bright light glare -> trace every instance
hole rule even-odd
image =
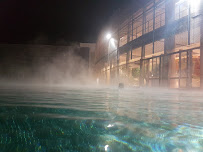
[[[115,125],[110,124],[106,127],[110,128],[114,126]]]
[[[110,40],[111,47],[112,46],[115,50],[116,46],[115,41],[112,37]]]
[[[106,36],[107,40],[111,39],[111,37],[112,37],[110,33],[109,32]]]
[[[105,151],[107,151],[109,146],[110,145],[105,145]]]
[[[175,4],[178,5],[179,5],[186,1],[187,0],[180,0]]]
[[[180,0],[175,4],[179,5],[184,4],[182,3],[186,2],[192,7],[194,8],[197,7],[195,8],[199,7],[200,3],[201,0]]]
[[[195,12],[199,9],[200,5],[200,0],[188,0],[189,5],[190,5],[193,12]]]

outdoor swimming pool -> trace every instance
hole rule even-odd
[[[102,152],[106,151],[111,152],[129,152],[133,151],[156,152],[162,152],[166,151],[173,152],[203,152],[203,93],[199,92],[153,89],[124,89],[120,90],[116,88],[90,88],[86,89],[68,88],[26,88],[14,89],[6,88],[0,89],[0,152],[7,151],[12,152],[16,151],[23,152],[31,152],[35,151],[44,152],[75,152],[79,151],[83,152]]]

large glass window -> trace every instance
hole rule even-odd
[[[175,20],[177,20],[184,17],[188,15],[188,0],[178,0],[175,5]]]
[[[180,75],[181,73],[180,77],[186,78],[187,76],[188,71],[187,70],[187,52],[183,52],[182,54],[181,52],[181,65],[180,68],[181,66],[180,73],[181,71]]]
[[[192,51],[187,51],[178,53],[171,55],[170,54],[169,73],[170,87],[173,88],[177,88],[196,87],[200,87],[200,50],[198,49],[196,49]]]
[[[193,50],[192,53],[192,87],[200,87],[200,49],[195,49],[197,50]]]
[[[153,44],[151,43],[147,45],[145,45],[145,57],[150,57],[153,53]]]
[[[164,50],[164,39],[162,39],[160,40],[155,42],[154,45],[154,53],[163,52]]]
[[[160,3],[159,3],[156,8],[155,13],[155,29],[160,28],[160,27],[165,25],[165,2],[164,1]]]
[[[179,57],[179,53],[172,55],[170,55],[169,68],[169,80],[170,88],[178,88],[179,86],[179,61],[180,63]]]
[[[121,65],[123,66],[119,66],[119,78],[120,82],[127,84],[129,84],[128,79],[129,81],[129,77],[128,68],[127,70],[126,65]]]
[[[149,77],[152,78],[158,78],[159,76],[159,65],[160,61],[159,57],[155,58],[150,59],[149,66]]]
[[[179,72],[180,82],[179,80],[180,86],[178,87],[182,88],[186,88],[187,84],[187,79],[190,79],[188,77],[188,73],[189,71],[187,66],[188,64],[187,52],[183,52],[179,55],[181,55],[181,61],[179,67],[180,65],[180,74]]]
[[[140,71],[140,62],[138,61],[139,62],[135,62],[128,65],[130,70],[129,80],[130,84],[134,86],[138,86],[139,85]]]
[[[145,25],[145,33],[147,33],[153,31],[153,9],[151,9],[146,12]]]
[[[122,64],[126,64],[127,54],[128,53],[123,53],[125,54],[120,55],[119,63]]]
[[[153,87],[159,86],[159,77],[160,63],[160,57],[156,57],[149,60],[149,86],[155,86]]]
[[[141,52],[142,48],[140,46],[139,48],[133,49],[132,52],[132,60],[137,59],[137,60],[141,59]]]
[[[145,60],[143,63],[143,74],[144,84],[145,86],[149,84],[149,60]]]
[[[179,54],[177,53],[178,54],[170,55],[170,59],[169,72],[170,78],[175,78],[179,77]]]
[[[120,35],[119,41],[120,41],[119,45],[120,47],[126,44],[128,40],[128,36],[129,24],[127,19],[121,26],[121,29],[119,31],[119,37]]]
[[[188,32],[186,31],[175,35],[175,48],[176,48],[188,45]]]
[[[141,36],[142,36],[142,32],[143,22],[143,10],[141,9],[138,11],[134,14],[133,13],[133,17],[131,29],[133,29],[133,39],[132,37],[133,40]]]
[[[195,43],[199,43],[200,41],[200,22],[201,24],[200,20],[200,16],[195,16],[197,17],[191,18],[191,23],[190,36],[191,44]]]

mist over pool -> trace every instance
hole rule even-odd
[[[181,91],[164,89],[130,88],[120,89],[116,88],[102,88],[96,87],[82,88],[76,87],[72,88],[68,87],[26,87],[5,87],[0,89],[0,147],[1,151],[110,151],[114,152],[119,151],[153,151],[151,152],[166,151],[176,152],[183,151],[192,151],[199,152],[203,150],[203,126],[202,117],[203,105],[202,100],[203,96],[201,92],[191,91]]]

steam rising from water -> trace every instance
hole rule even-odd
[[[87,84],[91,82],[91,73],[89,73],[87,60],[86,61],[79,56],[78,56],[71,51],[71,52],[64,53],[57,56],[52,62],[53,63],[48,63],[40,67],[40,74],[39,78],[45,80],[46,83],[51,84],[70,85],[83,85]]]
[[[62,48],[63,50],[58,49],[54,45],[51,49],[46,46],[43,48],[37,49],[31,47],[26,49],[26,51],[19,50],[19,46],[14,46],[14,48],[9,48],[12,46],[6,46],[7,50],[12,49],[16,53],[11,54],[11,53],[4,52],[4,67],[2,63],[0,70],[0,84],[6,84],[4,85],[12,84],[47,85],[65,85],[63,86],[89,85],[96,82],[96,80],[93,81],[92,74],[89,69],[88,64],[88,60],[83,58],[74,51],[78,50],[77,46],[72,47]],[[82,55],[84,56],[84,51]]]

